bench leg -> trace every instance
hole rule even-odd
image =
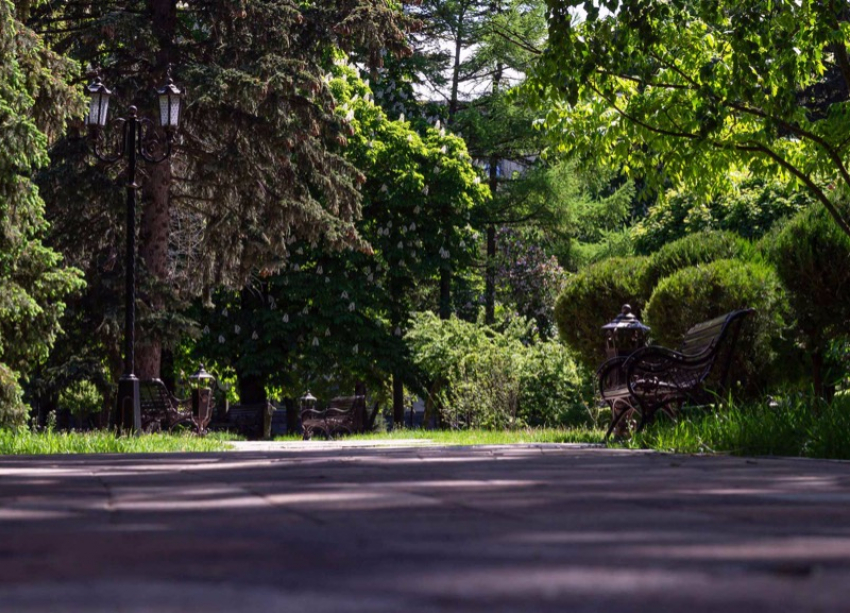
[[[676,401],[676,408],[672,407],[671,402],[665,402],[661,404],[651,406],[641,411],[641,420],[637,429],[636,432],[641,432],[645,427],[647,425],[655,421],[656,414],[660,412],[667,416],[672,422],[676,422],[678,413],[682,405],[682,401]]]
[[[632,414],[636,410],[629,402],[625,403],[625,406],[620,408],[618,414],[618,405],[619,401],[615,400],[610,403],[612,414],[611,422],[604,438],[605,443],[609,440],[610,436],[627,415]]]

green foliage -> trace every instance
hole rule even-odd
[[[590,411],[587,400],[594,393],[589,388],[587,377],[583,377],[579,371],[571,353],[563,344],[556,341],[536,343],[527,347],[520,383],[520,399],[519,416],[526,425],[537,427],[551,427],[561,425],[568,425],[572,427],[595,425],[595,415]]]
[[[68,409],[74,415],[78,417],[83,417],[90,414],[96,413],[102,410],[104,401],[103,396],[98,388],[92,382],[83,380],[74,383],[66,388],[60,393],[59,400],[59,406]]]
[[[721,412],[687,415],[674,424],[665,419],[649,426],[644,432],[636,434],[627,444],[633,448],[649,448],[664,452],[681,453],[729,453],[745,456],[762,456],[769,455],[850,460],[850,396],[840,396],[831,405],[812,397],[794,396],[783,398],[777,403],[734,404]]]
[[[426,291],[445,269],[458,276],[470,273],[477,255],[477,236],[469,223],[471,210],[489,196],[489,189],[481,183],[462,139],[431,127],[417,134],[406,121],[391,121],[373,101],[371,91],[350,67],[337,65],[328,84],[338,102],[336,112],[352,128],[346,139],[345,158],[362,170],[362,218],[355,223],[356,233],[369,243],[358,250],[334,250],[327,242],[288,239],[289,256],[278,274],[261,271],[260,279],[239,293],[222,292],[215,296],[217,307],[198,314],[203,330],[196,350],[197,356],[222,368],[232,368],[241,376],[258,376],[292,396],[300,396],[308,385],[315,394],[322,388],[353,389],[353,380],[362,379],[374,390],[390,372],[411,379],[411,368],[402,337],[408,326],[409,313],[416,308],[435,308]]]
[[[15,7],[6,0],[0,0],[0,150],[0,424],[20,425],[22,418],[21,394],[15,378],[28,375],[31,369],[45,359],[60,329],[59,320],[65,308],[64,299],[82,285],[78,271],[63,267],[60,256],[42,242],[47,227],[43,216],[44,204],[31,177],[33,170],[46,164],[49,139],[64,128],[65,121],[81,110],[78,97],[65,82],[75,66],[47,49],[43,40],[16,19]]]
[[[25,424],[28,408],[22,400],[23,393],[18,381],[19,376],[17,372],[11,370],[4,364],[0,363],[0,428],[19,428]]]
[[[737,171],[747,170],[754,176],[779,176],[804,186],[849,234],[850,227],[845,193],[848,189],[846,134],[850,131],[850,106],[846,98],[849,24],[844,3],[705,0],[686,2],[652,2],[628,0],[604,4],[613,10],[601,13],[599,3],[581,0],[562,1],[548,0],[549,42],[524,93],[546,114],[544,122],[558,149],[642,177],[655,192],[675,185],[705,197],[730,189]],[[822,180],[839,186],[834,195],[824,192]],[[586,12],[571,10],[582,5]]]
[[[611,257],[631,256],[633,251],[627,225],[634,212],[636,189],[634,183],[608,171],[597,169],[583,170],[573,161],[557,160],[552,162],[540,162],[531,167],[522,177],[500,186],[498,196],[523,204],[525,213],[548,239],[552,245],[551,250],[558,258],[562,266],[569,270],[578,270],[589,264]]]
[[[344,48],[358,57],[366,69],[375,69],[383,54],[407,54],[404,29],[408,22],[398,2],[381,0],[327,0],[320,2],[293,2],[289,0],[125,0],[115,6],[108,3],[33,3],[31,24],[86,67],[96,68],[114,92],[113,113],[123,113],[132,102],[144,117],[158,112],[153,86],[163,83],[170,62],[175,83],[188,93],[179,131],[180,145],[170,163],[140,164],[138,312],[139,368],[148,376],[157,365],[158,343],[166,348],[187,331],[188,322],[177,313],[201,295],[207,303],[218,287],[241,288],[258,271],[276,271],[287,258],[292,239],[321,242],[330,250],[348,246],[366,248],[353,223],[361,214],[360,171],[342,154],[350,128],[337,106],[327,75]],[[115,371],[120,373],[120,347],[124,272],[122,264],[123,164],[99,164],[90,156],[79,123],[51,150],[51,167],[38,178],[50,210],[53,243],[86,272],[91,289],[75,306],[76,345]],[[115,145],[116,130],[108,130],[106,143]],[[75,90],[82,93],[78,68]],[[54,356],[59,366],[68,356]]]
[[[568,352],[554,342],[528,343],[531,332],[530,324],[520,320],[510,321],[502,332],[485,325],[466,322],[453,317],[445,321],[430,313],[417,313],[405,339],[409,344],[413,361],[431,383],[432,400],[441,406],[443,420],[457,426],[495,428],[516,427],[529,424],[587,425],[589,416],[582,397],[581,379]]]
[[[750,240],[759,239],[769,231],[777,221],[789,217],[812,204],[814,200],[807,192],[789,188],[774,181],[766,181],[759,179],[748,179],[734,186],[733,191],[710,198],[706,201],[690,192],[670,191],[650,207],[646,217],[640,220],[632,230],[636,250],[640,253],[651,253],[658,250],[668,243],[690,234],[711,230],[728,230]]]
[[[748,259],[752,249],[749,243],[732,232],[718,231],[706,231],[687,236],[665,245],[649,257],[648,264],[641,281],[644,295],[649,296],[660,280],[681,269],[722,259]]]
[[[735,389],[748,394],[763,391],[773,370],[777,370],[775,345],[786,331],[789,317],[785,294],[774,270],[766,263],[719,260],[706,264],[682,269],[661,280],[653,292],[646,307],[646,323],[652,327],[652,338],[657,343],[670,348],[676,348],[685,332],[694,325],[741,308],[754,308],[757,312],[744,320],[730,372],[730,383],[741,384]]]
[[[555,318],[561,340],[569,346],[586,369],[593,371],[606,359],[604,335],[601,328],[619,314],[624,304],[629,304],[634,314],[641,319],[646,298],[640,282],[649,261],[644,257],[626,258],[611,258],[592,265],[567,280],[566,286],[555,305]]]

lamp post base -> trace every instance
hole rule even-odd
[[[135,434],[139,434],[141,430],[141,415],[140,402],[139,379],[134,375],[124,375],[119,379],[118,388],[115,427],[119,433],[128,431],[132,431]]]

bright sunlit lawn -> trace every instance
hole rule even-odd
[[[482,429],[460,430],[432,430],[399,428],[389,432],[373,433],[348,436],[344,440],[421,440],[443,445],[483,445],[529,443],[602,443],[605,431],[600,429],[533,428],[512,430],[486,430]],[[286,441],[301,440],[299,435],[276,437],[275,440]]]
[[[73,454],[98,453],[152,453],[225,451],[230,447],[225,441],[234,438],[228,434],[213,433],[203,438],[190,433],[179,434],[151,434],[137,437],[131,436],[116,437],[112,432],[106,431],[76,432],[58,432],[50,430],[35,432],[25,429],[14,430],[0,430],[0,455]]]

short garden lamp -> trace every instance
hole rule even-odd
[[[211,417],[212,399],[212,383],[216,378],[206,371],[203,364],[200,364],[198,370],[193,374],[189,376],[190,385],[192,389],[192,405],[193,415],[206,425]]]
[[[646,345],[647,335],[650,329],[641,322],[632,312],[630,305],[624,304],[621,313],[610,322],[602,327],[605,332],[607,357],[611,358],[629,355],[637,349]]]
[[[308,390],[305,395],[300,398],[302,412],[308,410],[313,409],[317,400]]]

